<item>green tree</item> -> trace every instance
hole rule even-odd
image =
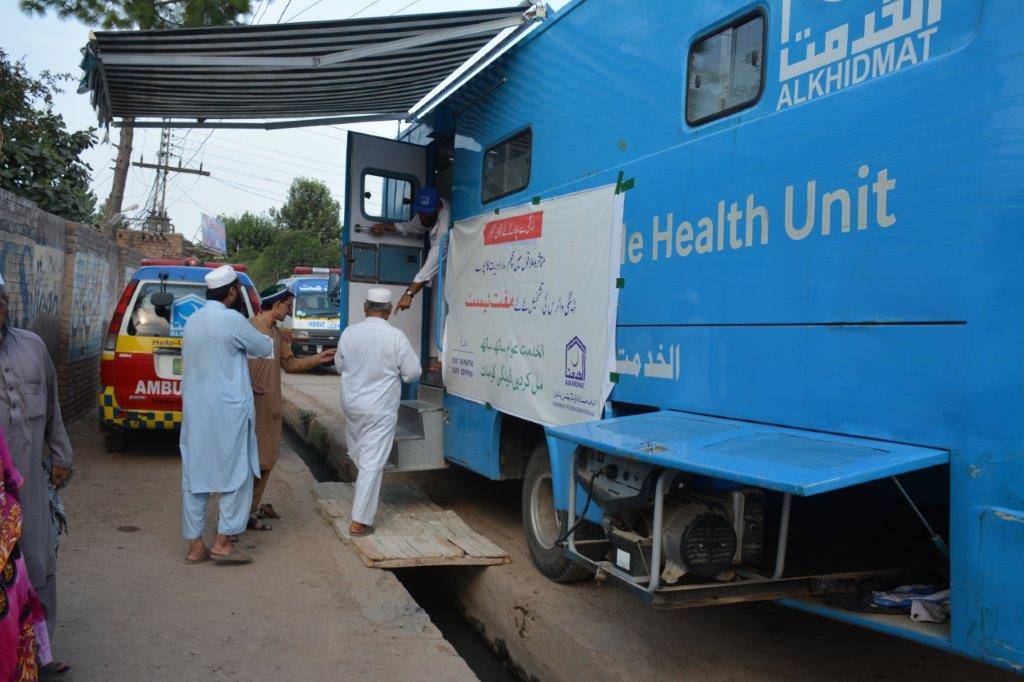
[[[95,143],[94,129],[71,132],[67,130],[63,117],[53,110],[53,96],[62,92],[60,84],[72,78],[66,74],[54,74],[44,70],[37,79],[28,74],[24,61],[9,62],[7,54],[0,48],[0,187],[33,201],[44,210],[74,221],[91,222],[97,199],[89,188],[91,167],[80,159],[80,154]]]
[[[328,267],[337,267],[340,260],[340,247],[337,241],[325,245],[312,233],[297,230],[281,229],[272,241],[260,250],[241,253],[241,261],[250,266],[250,275],[261,289],[283,278],[290,276],[295,266]]]
[[[220,216],[226,231],[227,255],[235,259],[240,254],[257,254],[273,242],[279,231],[273,220],[265,215],[246,212],[239,216]]]
[[[237,23],[251,12],[251,0],[19,0],[20,9],[26,13],[43,15],[50,9],[63,18],[75,18],[88,26],[106,29],[166,28],[217,26]]]
[[[271,214],[277,221],[280,227],[310,233],[324,244],[338,244],[341,232],[340,205],[332,196],[328,187],[321,181],[308,178],[295,178],[289,188],[286,201],[279,209],[271,209]]]
[[[252,0],[19,0],[19,9],[29,14],[43,15],[48,11],[52,11],[62,18],[75,18],[88,26],[108,29],[149,29],[218,26],[238,23],[252,11]],[[122,117],[124,125],[119,133],[118,152],[110,194],[104,204],[103,217],[112,216],[121,210],[124,192],[133,147],[133,117]]]

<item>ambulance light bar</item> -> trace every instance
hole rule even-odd
[[[141,259],[141,266],[185,266],[196,267],[215,268],[225,264],[221,262],[206,262],[200,263],[194,256],[187,259]],[[247,266],[243,264],[230,264],[233,269],[239,272],[247,272]]]
[[[319,275],[340,274],[341,272],[340,268],[313,267],[303,266],[293,268],[293,274],[298,275]]]

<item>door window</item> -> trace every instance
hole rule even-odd
[[[412,218],[412,204],[416,181],[412,177],[375,170],[366,170],[363,175],[362,190],[362,213],[366,219],[385,222],[404,222]]]

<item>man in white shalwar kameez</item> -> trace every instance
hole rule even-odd
[[[211,559],[223,562],[246,562],[252,559],[236,549],[230,538],[245,531],[249,515],[254,477],[259,477],[259,468],[253,397],[246,356],[267,357],[273,353],[273,340],[259,332],[238,312],[231,308],[243,293],[235,271],[226,264],[205,275],[208,303],[188,318],[183,333],[183,376],[182,383],[183,417],[180,441],[182,461],[183,535],[190,542],[186,562],[197,563]],[[202,540],[207,502],[212,492],[219,492],[219,520],[214,545],[208,550]]]
[[[365,535],[371,531],[377,507],[383,472],[394,441],[401,390],[401,381],[412,382],[421,376],[420,361],[404,333],[392,326],[387,321],[392,311],[391,291],[375,288],[368,291],[364,306],[365,320],[347,327],[341,335],[335,359],[341,378],[341,402],[346,421],[346,438],[349,456],[358,469],[352,513],[351,535]]]

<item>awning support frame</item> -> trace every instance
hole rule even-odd
[[[114,122],[114,127],[151,128],[219,129],[243,129],[272,130],[354,123],[359,123],[408,120],[408,114],[403,112],[359,116],[350,116],[328,117],[309,119],[296,119],[281,121],[249,122],[223,121],[216,121],[212,122],[203,120],[191,121],[172,120],[150,121],[134,121],[130,124],[126,124],[123,120]]]

